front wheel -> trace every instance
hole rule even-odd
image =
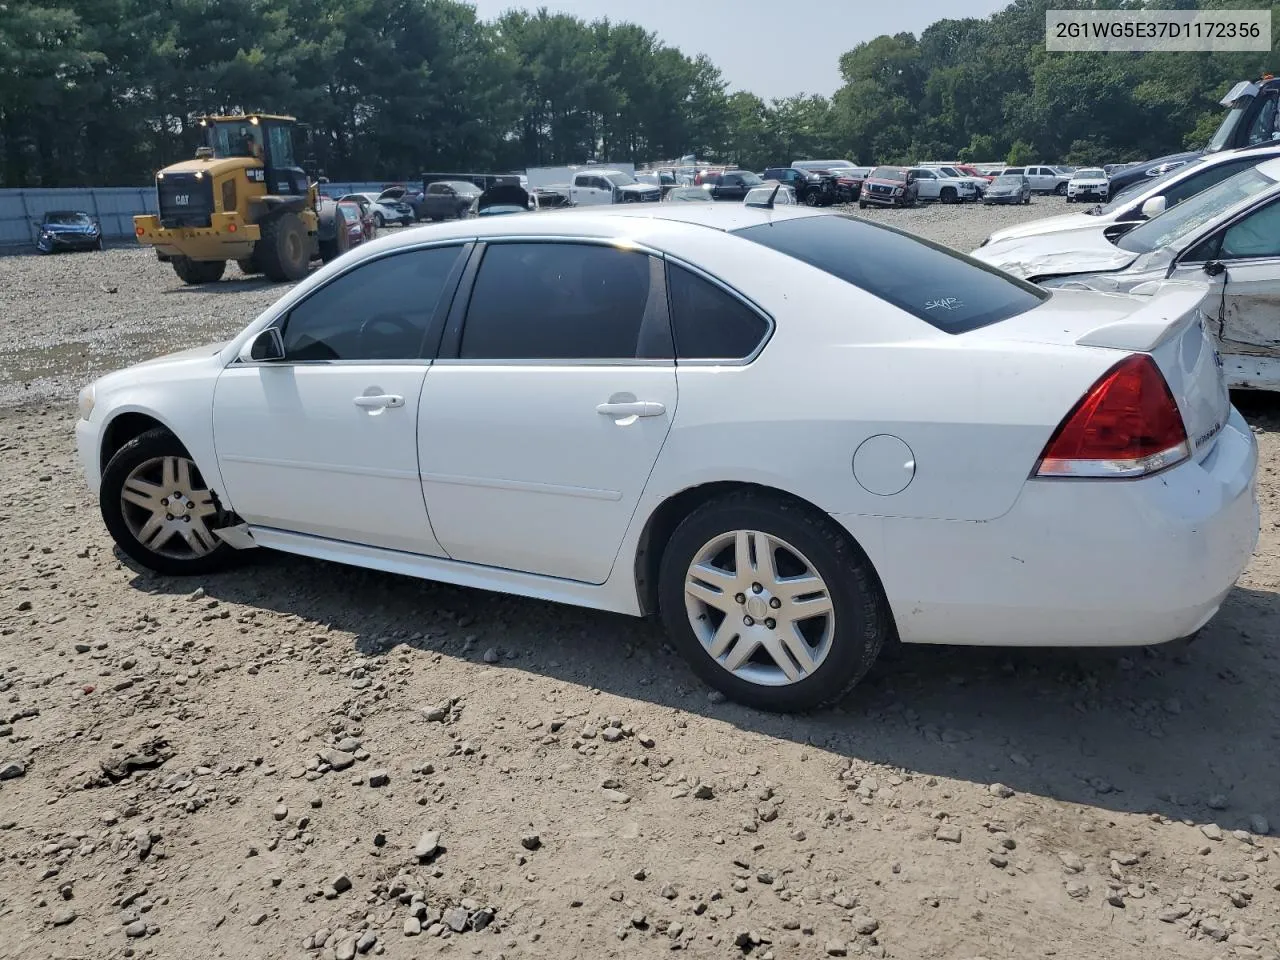
[[[952,204],[957,202],[958,196],[956,190],[950,187],[947,187],[942,190],[940,199],[943,204]]]
[[[819,198],[816,191],[809,191],[804,198],[804,204],[811,207],[815,207],[819,205]]]
[[[385,219],[380,212],[375,212],[374,218],[375,226],[380,229],[385,227],[386,225]]]
[[[126,443],[112,458],[103,473],[99,500],[104,523],[120,549],[139,564],[164,575],[195,575],[222,569],[234,559],[236,551],[213,533],[227,519],[188,452],[174,435],[158,427]]]
[[[1067,189],[1066,184],[1060,183],[1055,187],[1055,193],[1060,196],[1065,196]]]
[[[677,527],[663,553],[659,579],[659,607],[667,634],[701,679],[736,701],[765,711],[794,712],[816,709],[837,702],[867,673],[892,630],[891,618],[871,563],[828,515],[780,496],[741,492],[716,499],[697,509]]]

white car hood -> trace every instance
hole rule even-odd
[[[165,376],[169,369],[187,364],[205,363],[217,357],[230,341],[226,341],[219,343],[205,345],[155,357],[105,375],[94,382],[95,389],[106,391],[135,384],[151,379],[156,375]]]
[[[1103,228],[1091,230],[1075,230],[986,245],[970,254],[975,258],[1023,279],[1040,276],[1103,272],[1123,269],[1135,261],[1139,255],[1119,248],[1105,238]]]
[[[1109,219],[1082,213],[1074,213],[1045,218],[993,232],[988,239],[988,245],[1001,241],[1044,234],[1095,227],[1102,223],[1110,223]]]

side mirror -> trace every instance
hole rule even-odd
[[[258,332],[242,347],[238,359],[243,362],[266,362],[279,361],[285,359],[285,353],[283,341],[279,328],[271,326]]]
[[[1166,210],[1167,202],[1164,196],[1154,196],[1145,201],[1141,208],[1141,213],[1148,219],[1154,218]]]
[[[1203,268],[1205,273],[1211,277],[1216,277],[1222,274],[1225,270],[1225,266],[1221,261],[1215,260],[1210,260],[1205,263]]]

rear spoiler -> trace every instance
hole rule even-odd
[[[1111,348],[1149,353],[1176,334],[1187,317],[1194,314],[1208,291],[1205,284],[1181,283],[1165,283],[1153,297],[1125,319],[1098,327],[1076,340],[1077,345]]]

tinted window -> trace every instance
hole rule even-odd
[[[1275,187],[1276,183],[1255,167],[1244,171],[1186,200],[1174,208],[1137,226],[1117,241],[1117,246],[1132,253],[1147,253],[1165,246],[1176,248],[1228,209],[1264,191]]]
[[[286,359],[293,361],[412,359],[423,356],[423,338],[450,271],[459,256],[461,247],[442,247],[396,254],[362,264],[326,284],[291,310],[283,326]]]
[[[670,355],[669,342],[657,352],[642,340],[642,333],[658,325],[643,322],[661,305],[659,296],[650,304],[650,258],[642,253],[598,245],[551,243],[492,244],[485,253],[470,300],[459,352],[461,358],[491,360],[560,359],[614,360]]]
[[[668,294],[675,337],[677,357],[681,359],[744,359],[752,354],[768,332],[768,322],[744,303],[715,284],[679,266],[667,264]]]
[[[871,177],[877,179],[896,181],[903,181],[906,177],[906,172],[903,168],[883,167],[879,167],[872,171]]]
[[[994,323],[1034,308],[1047,297],[1047,293],[932,242],[895,230],[842,215],[823,215],[776,221],[737,230],[733,233],[786,254],[837,277],[876,296],[947,333],[960,333]]]
[[[1024,175],[1024,168],[1007,168],[1004,172],[1009,175]]]

